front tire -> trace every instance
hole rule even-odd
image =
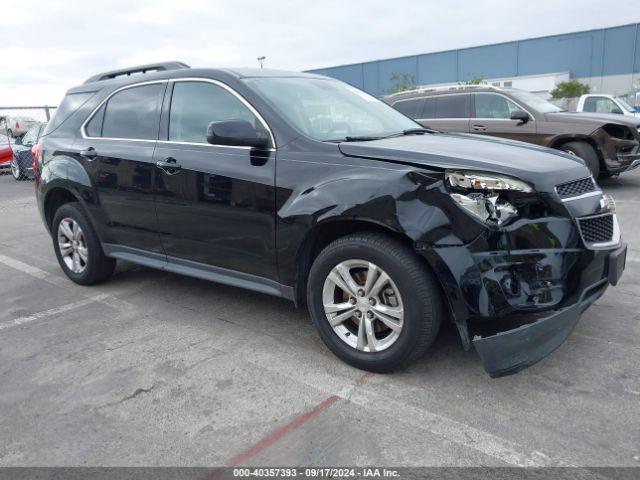
[[[318,255],[311,268],[307,288],[308,307],[314,324],[326,345],[342,360],[360,369],[383,373],[403,368],[412,361],[424,355],[437,336],[443,315],[442,298],[437,282],[426,264],[405,244],[386,235],[369,233],[347,235],[331,243]]]
[[[20,181],[25,179],[25,176],[24,176],[19,162],[14,158],[10,163],[10,164],[12,175],[16,181]]]
[[[586,142],[575,141],[573,142],[569,142],[561,146],[560,149],[565,152],[583,159],[586,165],[589,169],[596,180],[598,179],[600,172],[600,167],[598,155],[594,148]]]
[[[115,259],[106,257],[101,247],[98,237],[80,205],[74,202],[62,205],[55,213],[52,225],[52,234],[55,253],[63,271],[71,280],[80,285],[92,285],[106,280],[113,272],[116,263]]]

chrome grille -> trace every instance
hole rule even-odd
[[[613,239],[614,231],[614,218],[613,214],[608,214],[600,216],[582,219],[579,220],[580,229],[585,243],[590,244],[609,242]]]
[[[560,184],[555,187],[558,194],[561,198],[566,198],[578,196],[587,193],[591,192],[596,190],[596,186],[594,181],[592,177],[589,177],[577,180]]]

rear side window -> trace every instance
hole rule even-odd
[[[48,124],[44,133],[45,135],[54,131],[76,111],[84,105],[90,98],[94,96],[96,92],[87,92],[85,93],[77,93],[67,94],[61,103],[55,110],[51,119]]]
[[[420,119],[431,119],[436,117],[436,98],[426,98],[421,115]]]
[[[128,88],[113,95],[107,102],[104,108],[102,126],[102,137],[109,138],[138,139],[146,139],[150,140],[157,139],[159,124],[159,108],[165,83],[159,83]],[[88,126],[94,135],[99,129],[99,118],[102,109],[101,108],[91,120]]]
[[[435,118],[470,118],[470,94],[465,94],[463,95],[446,95],[435,97]]]
[[[425,100],[422,98],[412,98],[414,99],[401,100],[395,103],[393,107],[400,112],[409,117],[415,119],[420,117],[422,110],[422,106]]]
[[[206,136],[208,124],[215,121],[236,120],[245,120],[249,122],[259,131],[266,135],[267,133],[261,123],[245,104],[227,90],[217,85],[203,82],[176,82],[174,86],[171,104],[169,126],[169,140],[194,143],[207,143]]]

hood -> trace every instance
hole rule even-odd
[[[371,141],[339,143],[339,149],[344,155],[438,168],[438,169],[453,168],[484,171],[500,173],[522,179],[534,185],[538,191],[552,191],[556,184],[589,176],[590,172],[580,159],[558,151],[521,142],[504,140],[493,137],[483,137],[472,135],[435,133],[437,134],[410,135]]]
[[[546,120],[552,122],[557,121],[561,122],[582,123],[588,123],[597,124],[596,127],[609,123],[614,123],[628,126],[634,129],[640,128],[640,118],[628,115],[582,112],[560,112],[556,113],[546,113]]]

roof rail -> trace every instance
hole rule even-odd
[[[393,95],[399,95],[405,93],[414,93],[437,92],[478,89],[488,89],[492,90],[501,91],[502,89],[498,87],[487,84],[481,84],[465,85],[455,84],[457,85],[433,86],[418,86],[410,90],[406,90]]]
[[[142,74],[146,73],[191,68],[183,62],[173,61],[171,62],[163,62],[137,66],[104,72],[98,74],[91,77],[84,82],[84,84],[106,80],[112,79],[123,76],[129,76],[133,74]]]

